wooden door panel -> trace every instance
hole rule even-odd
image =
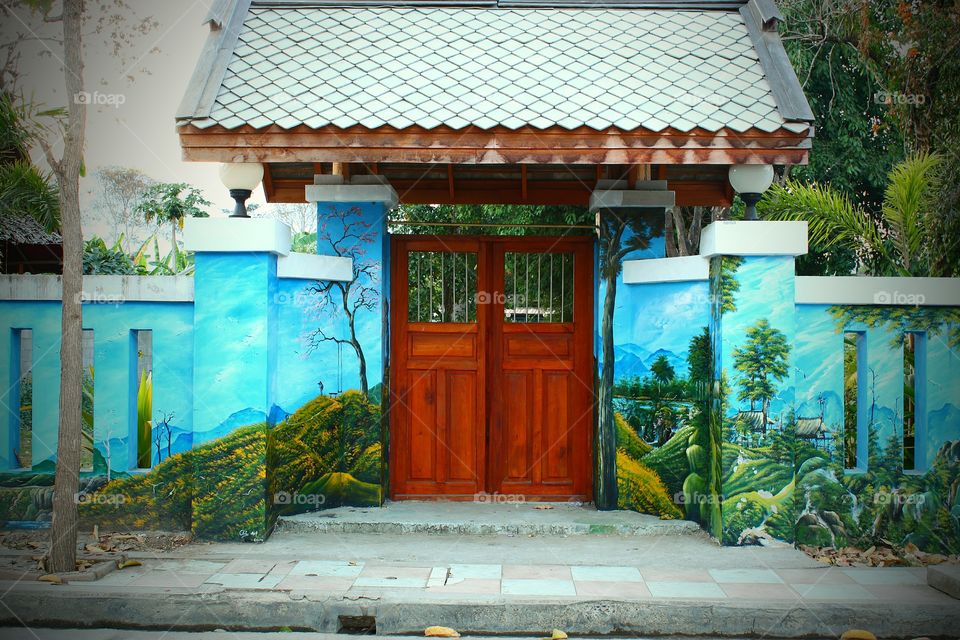
[[[391,256],[393,275],[391,318],[391,399],[390,494],[392,498],[471,497],[484,489],[486,418],[485,351],[484,344],[486,312],[473,304],[466,287],[476,288],[476,277],[483,266],[480,244],[476,240],[453,239],[442,241],[422,238],[408,239],[395,238]],[[417,277],[422,278],[430,290],[425,292],[418,289]],[[415,255],[417,272],[411,270],[409,255]],[[411,309],[411,294],[418,299]],[[442,284],[434,290],[437,280]]]
[[[503,400],[491,406],[491,490],[507,494],[521,493],[529,497],[591,499],[593,376],[592,339],[592,248],[588,242],[526,239],[521,243],[501,241],[491,256],[494,290],[502,293],[490,313],[492,393]],[[573,265],[572,283],[566,280],[557,288],[552,280],[543,280],[543,265],[559,264]],[[523,303],[514,301],[518,288],[523,287]],[[506,272],[512,267],[513,284],[506,280]],[[513,309],[505,308],[512,301]]]
[[[542,475],[544,482],[566,482],[572,477],[572,469],[570,463],[571,446],[570,448],[571,433],[576,425],[571,424],[569,412],[570,399],[572,394],[570,375],[565,372],[548,372],[543,372],[543,403],[544,413]]]
[[[410,472],[408,477],[412,480],[429,480],[435,477],[435,449],[434,445],[437,429],[437,381],[438,372],[434,370],[419,371],[411,370],[412,375],[407,395],[407,404],[409,409],[406,413],[410,438],[406,453]]]
[[[590,499],[591,489],[593,413],[593,251],[591,239],[551,238],[395,237],[392,250],[391,383],[390,496],[396,499],[421,498],[472,499],[478,492],[519,494],[531,499]],[[507,294],[505,256],[512,255],[512,293]],[[448,285],[433,288],[439,272],[441,281],[452,263],[455,274]],[[428,276],[426,293],[414,278]],[[509,311],[504,307],[507,295],[513,295]],[[517,277],[521,263],[525,270],[519,283]]]
[[[483,474],[478,464],[478,443],[477,432],[483,430],[483,424],[476,424],[477,406],[477,399],[479,388],[476,371],[449,371],[445,372],[447,384],[445,397],[448,430],[441,448],[445,462],[447,480],[470,483],[474,486],[478,485]]]

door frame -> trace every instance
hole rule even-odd
[[[587,266],[574,266],[574,312],[578,330],[578,339],[583,341],[583,361],[576,364],[582,375],[592,381],[589,417],[585,438],[586,454],[576,459],[587,468],[581,471],[587,482],[581,494],[584,502],[592,502],[595,482],[594,457],[597,425],[595,284],[597,267],[595,254],[596,240],[594,235],[560,236],[508,236],[473,234],[449,235],[419,234],[390,234],[389,360],[389,400],[386,410],[386,423],[389,427],[386,439],[387,451],[386,495],[390,499],[396,499],[394,479],[403,442],[398,440],[394,410],[398,392],[396,376],[407,361],[396,327],[407,319],[400,317],[401,308],[406,312],[408,295],[406,267],[408,252],[419,250],[435,250],[438,240],[450,251],[464,251],[475,246],[478,253],[478,283],[485,280],[494,291],[502,287],[503,274],[494,273],[494,254],[509,251],[524,251],[567,250],[575,253]],[[497,413],[492,386],[484,382],[485,392],[482,399],[485,422],[477,444],[478,464],[482,472],[478,492],[491,493],[496,490],[495,465],[487,463],[495,437],[493,421]],[[485,381],[489,375],[487,370],[493,363],[495,349],[490,347],[495,313],[503,314],[503,301],[493,296],[492,304],[477,305],[478,324],[483,325],[485,347],[479,374]],[[417,495],[413,500],[466,501],[475,499],[475,495],[452,494]],[[525,498],[532,501],[555,501],[565,496],[531,496]],[[481,276],[481,267],[486,273]]]

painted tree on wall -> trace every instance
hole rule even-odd
[[[309,352],[314,350],[324,343],[334,343],[340,348],[347,347],[355,353],[358,363],[360,390],[365,397],[369,397],[369,390],[366,359],[357,332],[357,315],[364,311],[377,310],[380,294],[378,285],[381,267],[379,261],[368,258],[369,247],[377,241],[378,233],[373,224],[364,220],[361,209],[355,206],[345,210],[332,206],[330,210],[323,218],[317,233],[318,245],[324,248],[320,253],[352,258],[353,264],[353,279],[348,282],[324,281],[312,285],[308,291],[318,296],[317,312],[322,316],[335,320],[342,318],[346,320],[346,335],[337,335],[335,330],[321,326],[312,333],[309,339]]]
[[[625,257],[633,252],[647,249],[654,234],[653,222],[657,220],[662,224],[663,215],[644,215],[635,211],[623,211],[607,210],[600,213],[599,265],[600,275],[605,285],[605,292],[601,320],[602,363],[598,397],[598,448],[596,482],[597,507],[603,509],[611,509],[617,506],[617,487],[615,477],[616,449],[616,430],[613,401],[614,373],[615,357],[613,327],[617,282]]]
[[[764,428],[767,423],[769,402],[776,392],[776,383],[784,379],[789,371],[788,359],[790,348],[786,336],[780,331],[770,325],[768,320],[763,318],[747,330],[747,340],[743,347],[735,349],[733,353],[735,369],[742,374],[738,400],[749,401],[751,411],[755,410],[757,402],[763,417]]]

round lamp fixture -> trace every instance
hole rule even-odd
[[[734,165],[729,168],[728,177],[731,185],[745,203],[746,207],[745,220],[757,220],[756,206],[765,191],[769,188],[772,183],[774,174],[773,166],[765,164],[751,164],[749,165]]]
[[[229,191],[230,195],[236,202],[235,208],[230,217],[236,217],[245,218],[249,217],[244,203],[250,196],[252,192],[262,180],[264,171],[262,163],[222,163],[219,170],[219,176],[222,183]]]

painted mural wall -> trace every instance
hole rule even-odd
[[[199,253],[196,260],[195,303],[133,303],[84,306],[85,324],[94,330],[94,393],[90,423],[94,465],[81,481],[80,512],[84,522],[117,527],[192,530],[199,538],[256,541],[265,539],[278,515],[343,505],[375,505],[381,503],[383,476],[381,412],[384,326],[384,244],[382,204],[344,205],[321,210],[317,253],[353,257],[354,279],[348,283],[277,278],[277,257],[267,253]],[[32,469],[17,469],[9,458],[0,474],[0,519],[13,526],[49,522],[55,453],[59,372],[59,305],[55,303],[0,301],[7,339],[0,343],[2,362],[13,362],[15,328],[33,329]],[[136,330],[152,330],[152,403],[145,404],[144,385],[137,364]],[[149,468],[139,468],[137,438],[144,429],[160,443],[151,452]],[[21,382],[10,378],[15,367],[2,367],[1,387],[18,390]],[[10,407],[3,413],[7,432],[14,423]],[[14,448],[2,448],[8,458]]]
[[[89,462],[81,473],[80,492],[90,499],[81,498],[81,512],[95,509],[93,495],[109,483],[140,477],[137,440],[144,425],[138,422],[138,400],[152,395],[152,406],[148,413],[154,420],[145,449],[150,465],[177,458],[193,445],[193,395],[182,390],[193,386],[193,307],[188,303],[151,303],[129,302],[84,304],[84,327],[93,334],[93,358],[85,370],[82,457]],[[3,339],[0,344],[2,362],[11,364],[0,371],[0,387],[7,391],[1,425],[7,438],[2,460],[4,472],[0,472],[0,519],[9,523],[48,522],[51,515],[59,398],[60,309],[58,303],[1,301]],[[133,331],[150,331],[153,342],[151,375],[142,387],[137,368],[138,353]],[[22,381],[10,375],[20,368],[14,361],[18,331],[27,329],[32,332],[32,347]],[[130,514],[129,523],[151,523],[149,513]],[[11,438],[13,428],[22,429],[22,438]],[[20,397],[29,379],[29,397]],[[29,443],[29,456],[20,455]]]
[[[960,358],[960,313],[957,308],[917,307],[794,305],[792,258],[779,257],[714,258],[714,330],[721,338],[715,343],[714,416],[722,437],[721,473],[722,523],[719,534],[724,544],[763,544],[775,540],[815,546],[869,546],[885,542],[904,547],[911,543],[926,552],[955,553],[960,549],[960,410],[960,381],[954,373]]]
[[[623,261],[665,257],[663,209],[637,209],[602,212],[600,218],[598,321],[598,350],[600,362],[598,405],[601,454],[597,472],[598,483],[616,486],[615,497],[606,507],[634,510],[667,518],[688,518],[700,521],[709,515],[700,511],[711,503],[710,451],[706,407],[709,372],[708,283],[704,282],[625,285],[622,272]],[[613,464],[604,469],[606,460],[616,460]]]

